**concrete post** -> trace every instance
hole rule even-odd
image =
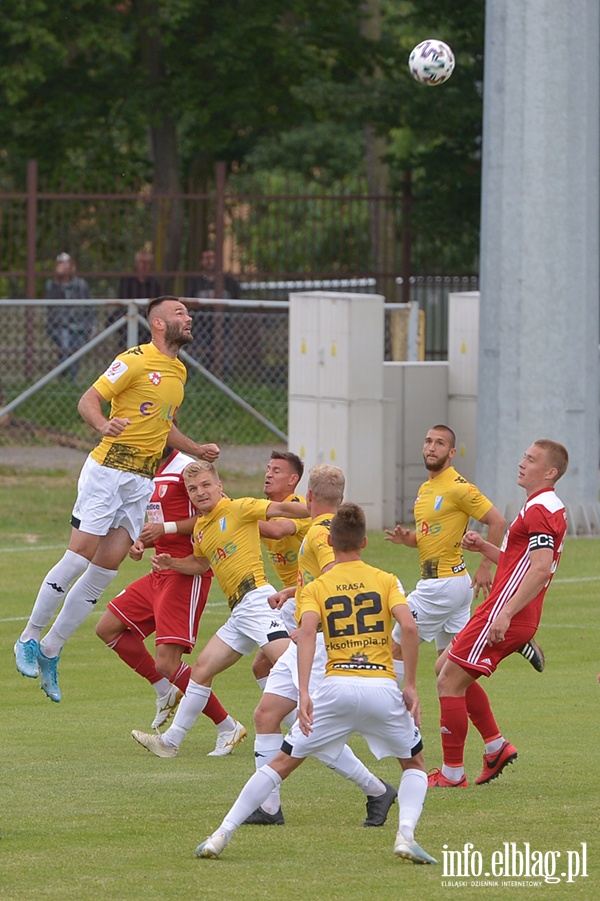
[[[482,490],[511,515],[521,506],[524,494],[516,485],[517,465],[529,443],[545,436],[565,443],[570,453],[570,469],[557,488],[572,514],[572,531],[592,533],[598,529],[599,395],[599,78],[600,6],[597,0],[486,0],[482,229],[477,481]]]

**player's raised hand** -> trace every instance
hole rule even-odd
[[[405,529],[398,523],[393,530],[385,530],[386,541],[390,541],[395,544],[404,545],[408,545],[411,538],[411,533],[410,529]]]
[[[151,567],[154,572],[160,572],[168,570],[172,568],[173,560],[172,555],[164,553],[156,555],[151,558]]]
[[[142,559],[145,548],[145,545],[141,537],[134,542],[129,551],[128,554],[131,559],[138,562]]]
[[[220,449],[217,444],[212,443],[199,446],[198,458],[208,462],[214,462],[219,457]]]
[[[463,536],[461,543],[462,548],[466,550],[482,553],[485,542],[481,535],[476,530],[467,530]]]
[[[118,437],[130,423],[130,419],[126,418],[118,418],[116,417],[109,420],[97,430],[105,437]]]
[[[155,544],[156,540],[165,534],[164,527],[164,523],[145,522],[140,535],[140,538],[146,546],[151,546]]]

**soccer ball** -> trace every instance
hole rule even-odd
[[[434,39],[428,39],[418,44],[412,51],[409,57],[409,69],[414,79],[420,83],[432,86],[442,84],[449,79],[454,69],[455,63],[454,55],[450,47],[442,41]]]

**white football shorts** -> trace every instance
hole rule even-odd
[[[386,678],[355,676],[326,676],[313,697],[313,730],[309,736],[304,736],[297,720],[284,741],[291,747],[291,756],[297,758],[313,756],[327,764],[334,764],[351,735],[356,732],[364,737],[373,755],[378,759],[389,756],[408,760],[420,749],[421,735],[406,707],[403,697],[395,680]]]
[[[274,640],[289,637],[279,610],[273,610],[268,603],[268,598],[276,592],[273,586],[268,584],[248,592],[232,611],[227,621],[217,630],[216,635],[231,648],[242,655],[248,655],[258,647],[262,647]]]
[[[294,704],[298,702],[298,687],[297,646],[292,640],[287,649],[276,662],[270,672],[263,693],[269,693],[292,700]],[[316,638],[314,658],[309,685],[309,691],[312,696],[325,677],[325,668],[327,657],[323,633],[319,631]]]
[[[437,649],[442,650],[449,644],[451,640],[466,624],[470,617],[473,592],[471,585],[471,578],[467,572],[455,577],[419,580],[415,588],[407,597],[407,603],[417,625],[420,640],[429,642],[435,640]],[[400,643],[401,635],[400,625],[396,623],[392,632],[392,637],[395,642]]]
[[[81,470],[78,482],[78,493],[72,513],[72,524],[78,523],[78,528],[83,532],[98,536],[105,536],[111,528],[125,527],[133,542],[139,537],[145,521],[147,507],[154,489],[153,481],[138,474],[110,468],[97,463],[92,457],[88,456]]]

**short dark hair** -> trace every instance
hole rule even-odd
[[[158,305],[165,301],[176,301],[181,302],[179,297],[171,295],[161,295],[161,296],[151,299],[148,303],[146,310],[146,317],[149,322],[151,311]]]
[[[438,424],[433,426],[432,426],[430,430],[442,431],[447,433],[449,440],[450,445],[453,449],[456,445],[456,436],[454,431],[448,426],[444,424]]]
[[[290,452],[285,452],[273,450],[270,456],[270,460],[282,460],[287,461],[298,476],[300,481],[304,472],[304,464],[300,457],[294,453]]]
[[[330,531],[331,544],[334,550],[347,552],[360,549],[366,535],[366,521],[364,510],[359,505],[352,503],[343,503],[338,509],[331,522]]]

